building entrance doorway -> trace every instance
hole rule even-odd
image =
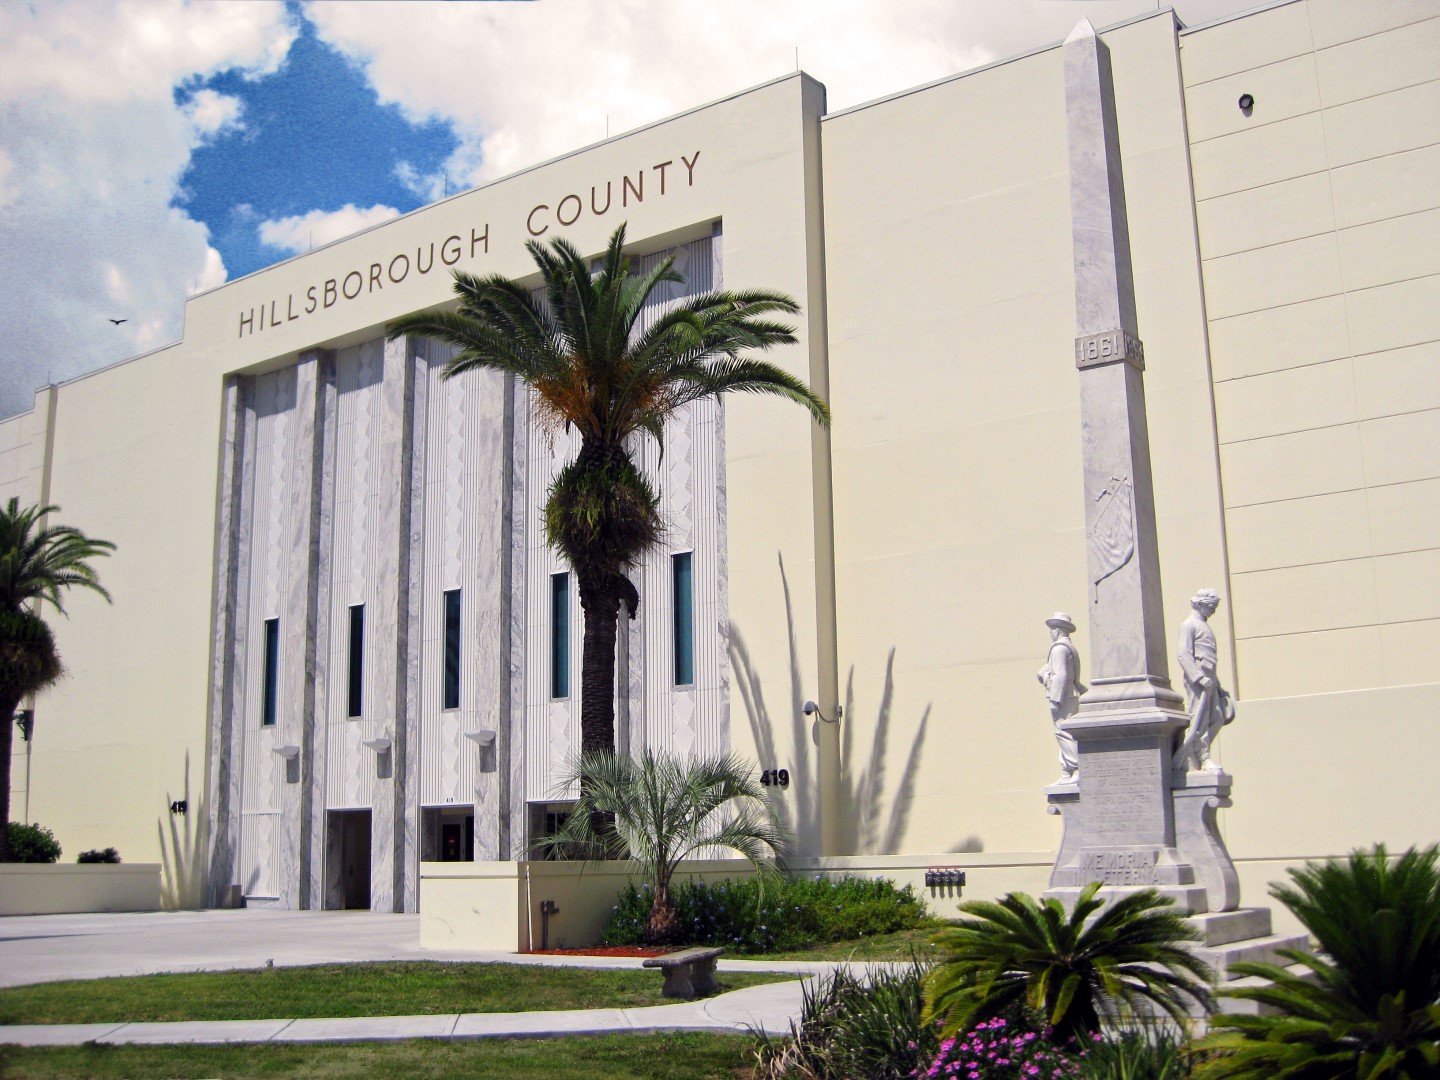
[[[327,857],[329,861],[327,907],[349,909],[370,909],[371,902],[371,810],[329,811],[328,818]]]

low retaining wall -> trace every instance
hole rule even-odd
[[[110,912],[155,911],[161,908],[161,864],[56,864],[0,864],[0,916],[23,915]]]
[[[598,944],[619,893],[628,882],[641,883],[629,862],[515,862],[422,863],[420,877],[421,947],[432,949],[521,951],[541,948],[543,937],[550,948],[580,948]],[[952,916],[961,897],[992,898],[1017,888],[1034,894],[1046,889],[1054,855],[1035,853],[996,855],[950,853],[936,856],[855,856],[792,860],[786,866],[791,875],[887,878],[902,886],[912,884],[935,915]],[[699,879],[715,881],[749,876],[754,871],[744,859],[687,861],[676,874],[676,881]],[[959,868],[967,874],[966,888],[924,887],[925,870],[934,867]],[[547,900],[554,907],[547,919],[541,912]]]

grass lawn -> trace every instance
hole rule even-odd
[[[928,920],[917,928],[863,938],[823,944],[800,950],[748,955],[742,958],[749,960],[853,960],[908,961],[914,956],[922,960],[938,960],[941,952],[931,943],[936,935],[951,924],[942,920]]]
[[[482,1078],[521,1077],[554,1080],[671,1080],[695,1078],[738,1080],[751,1076],[754,1041],[747,1036],[689,1032],[545,1039],[413,1040],[389,1043],[325,1045],[167,1046],[88,1046],[59,1048],[0,1047],[0,1075],[9,1080],[50,1080],[54,1078],[215,1078],[252,1077],[361,1078]]]
[[[636,1007],[671,1003],[661,995],[663,976],[657,971],[549,967],[495,963],[391,962],[342,964],[243,971],[174,974],[47,983],[0,989],[0,1024],[26,1024],[335,1017],[500,1012]],[[725,990],[795,978],[789,974],[721,973]]]

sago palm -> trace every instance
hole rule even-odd
[[[14,730],[13,717],[22,699],[52,684],[63,671],[52,631],[37,611],[46,602],[63,614],[63,592],[72,587],[88,588],[110,600],[89,561],[115,549],[109,541],[91,539],[70,526],[41,526],[41,520],[59,507],[38,505],[21,509],[18,498],[11,498],[0,513],[0,862],[12,862],[9,834],[11,758]]]
[[[544,300],[535,299],[529,286],[503,276],[453,275],[457,308],[420,313],[391,323],[391,337],[410,334],[432,337],[459,349],[446,371],[447,378],[475,368],[507,372],[529,385],[536,419],[554,429],[575,429],[582,440],[578,455],[556,476],[545,507],[546,539],[568,559],[576,575],[584,622],[581,688],[581,749],[614,752],[614,681],[617,622],[622,602],[633,615],[639,598],[624,569],[654,543],[661,531],[656,496],[632,459],[626,442],[641,432],[660,439],[665,419],[690,402],[731,392],[774,394],[800,403],[823,425],[829,421],[827,406],[801,381],[779,367],[744,355],[796,341],[792,327],[770,317],[798,314],[798,304],[782,294],[765,290],[719,291],[683,298],[642,330],[639,319],[650,294],[663,283],[683,281],[669,258],[645,274],[634,273],[624,251],[624,225],[612,235],[598,270],[565,239],[526,245],[542,276]]]
[[[646,928],[646,941],[663,942],[673,939],[677,915],[670,897],[670,883],[678,864],[688,856],[708,848],[733,848],[763,874],[776,873],[774,860],[782,855],[788,840],[756,779],[756,769],[733,754],[694,758],[647,751],[636,759],[600,752],[581,754],[565,784],[586,780],[579,800],[563,826],[543,843],[565,853],[603,857],[618,853],[635,861],[652,891],[652,905]]]
[[[1216,1031],[1198,1045],[1216,1055],[1197,1074],[1207,1078],[1325,1080],[1345,1078],[1416,1080],[1440,1076],[1440,874],[1437,870],[1437,847],[1408,851],[1391,861],[1383,844],[1376,849],[1290,871],[1294,884],[1273,886],[1271,893],[1295,914],[1318,943],[1320,956],[1282,949],[1282,956],[1305,970],[1299,974],[1275,965],[1251,962],[1231,965],[1237,973],[1264,977],[1269,985],[1225,990],[1226,996],[1256,1001],[1268,1007],[1269,1016],[1220,1014],[1212,1022]]]
[[[1192,1005],[1207,1005],[1212,970],[1184,946],[1200,937],[1170,901],[1151,889],[1123,895],[1108,906],[1095,897],[1100,883],[1091,883],[1083,889],[1070,913],[1055,898],[1038,903],[1026,893],[1010,893],[998,902],[974,901],[959,905],[962,913],[970,916],[936,937],[944,957],[926,980],[927,1018],[942,1020],[947,1033],[954,1033],[1016,1007],[1029,1007],[1055,1028],[1059,1041],[1098,1032],[1102,1019],[1115,1020],[1149,1002],[1183,1024]]]

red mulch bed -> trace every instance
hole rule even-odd
[[[669,948],[660,948],[629,946],[597,946],[597,947],[578,949],[536,949],[526,950],[527,954],[542,955],[555,955],[646,958],[662,955],[676,950]]]

